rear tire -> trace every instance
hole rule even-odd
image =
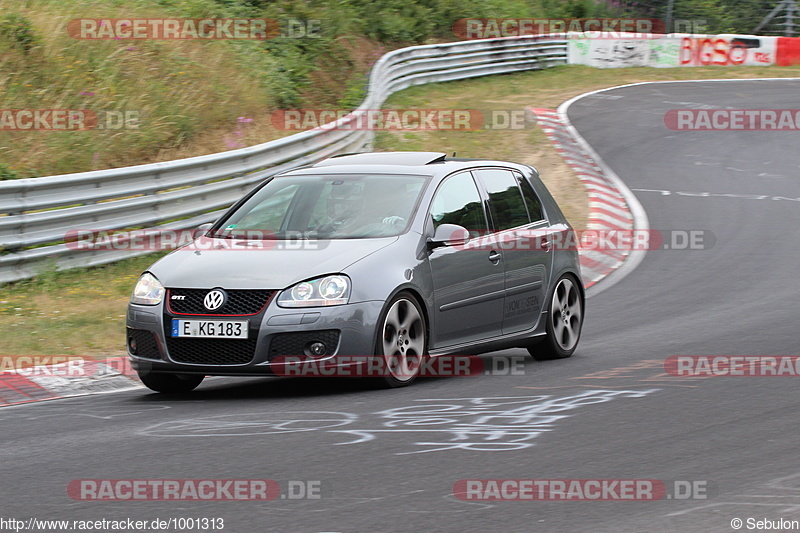
[[[385,372],[385,376],[370,378],[370,384],[377,388],[394,388],[410,385],[418,377],[422,363],[427,354],[427,328],[422,310],[416,300],[410,293],[402,292],[392,298],[380,318],[374,357],[382,357],[384,360],[380,366]]]
[[[569,358],[576,349],[580,336],[583,322],[584,302],[582,295],[575,279],[568,275],[563,275],[557,282],[546,318],[546,334],[541,342],[528,348],[528,351],[534,359],[542,361],[547,360]]]
[[[184,393],[189,392],[196,388],[203,381],[205,376],[201,375],[180,374],[158,373],[149,373],[139,372],[139,377],[145,386],[154,391],[162,393]]]

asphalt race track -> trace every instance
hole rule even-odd
[[[652,250],[627,277],[588,300],[586,324],[578,351],[571,359],[539,363],[527,357],[515,375],[502,375],[509,357],[523,358],[524,350],[507,350],[482,357],[488,367],[498,366],[495,375],[420,380],[410,388],[374,392],[345,379],[208,379],[194,394],[170,398],[138,390],[0,409],[2,517],[81,520],[117,519],[224,518],[224,532],[418,532],[733,531],[731,519],[752,520],[800,520],[800,455],[798,449],[799,378],[738,376],[690,378],[664,374],[663,361],[673,355],[797,355],[800,289],[796,280],[800,267],[800,155],[797,132],[692,132],[667,130],[662,117],[671,109],[731,108],[800,109],[800,80],[744,81],[648,84],[610,90],[583,97],[570,106],[569,117],[578,131],[640,199],[653,230],[705,230],[707,249]],[[82,479],[268,479],[277,481],[284,497],[269,501],[79,501],[67,494],[69,482]],[[473,479],[601,480],[659,480],[669,493],[657,501],[465,501],[453,496],[455,482]],[[292,499],[300,484],[308,481],[319,498]]]

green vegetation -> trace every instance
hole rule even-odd
[[[670,30],[678,32],[691,32],[694,24],[699,25],[693,30],[698,33],[727,33],[750,34],[762,20],[779,2],[778,0],[673,0],[672,22],[681,21]],[[618,13],[630,17],[656,18],[663,21],[667,20],[670,0],[601,0],[604,5]],[[772,24],[760,34],[783,34],[779,26]]]
[[[0,37],[8,46],[22,51],[23,53],[28,54],[37,42],[32,25],[29,19],[23,15],[15,13],[11,13],[3,16],[0,20]]]
[[[304,2],[261,0],[87,0],[78,3],[58,0],[22,0],[0,4],[0,109],[61,109],[93,111],[103,127],[78,131],[0,131],[0,180],[95,170],[213,153],[272,140],[289,133],[275,129],[270,120],[273,110],[295,108],[355,107],[361,100],[369,67],[387,50],[401,46],[455,39],[453,23],[461,18],[601,16],[613,14],[611,7],[586,0],[366,0],[311,0]],[[282,32],[301,36],[305,30],[291,32],[293,21],[315,21],[313,37],[281,37],[265,40],[194,40],[76,39],[69,35],[70,22],[79,19],[160,18],[265,18],[280,21]],[[239,118],[252,119],[245,128]]]
[[[121,355],[125,353],[124,339],[126,306],[136,279],[156,258],[157,254],[117,262],[103,267],[58,271],[51,267],[43,271],[37,278],[3,286],[0,291],[0,355]]]

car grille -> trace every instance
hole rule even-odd
[[[152,331],[127,328],[128,338],[133,340],[136,345],[136,350],[133,355],[144,358],[155,359],[161,359],[161,355],[159,351],[155,335]],[[130,349],[131,342],[128,343]]]
[[[319,330],[315,331],[310,331],[276,334],[272,338],[268,357],[271,361],[274,357],[281,356],[309,355],[304,351],[307,345],[313,342],[323,342],[327,347],[326,353],[320,355],[330,355],[334,353],[338,345],[340,333],[340,330]]]
[[[236,316],[253,315],[257,314],[266,307],[272,297],[277,291],[273,290],[226,290],[228,298],[223,306],[213,311],[206,309],[203,303],[205,296],[212,289],[191,289],[171,288],[167,290],[166,300],[168,304],[168,311],[173,314],[180,315],[217,315]],[[173,299],[173,296],[182,296],[184,299]]]
[[[233,339],[177,338],[167,337],[166,340],[170,358],[177,362],[195,364],[218,365],[235,365],[246,364],[252,361],[254,357],[257,339]]]

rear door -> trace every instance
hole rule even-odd
[[[527,330],[536,326],[540,317],[552,264],[552,251],[547,235],[548,225],[540,202],[529,182],[519,173],[510,169],[488,168],[473,171],[487,194],[492,228],[495,233],[495,239],[503,255],[504,273],[504,300],[501,333],[506,334]]]

